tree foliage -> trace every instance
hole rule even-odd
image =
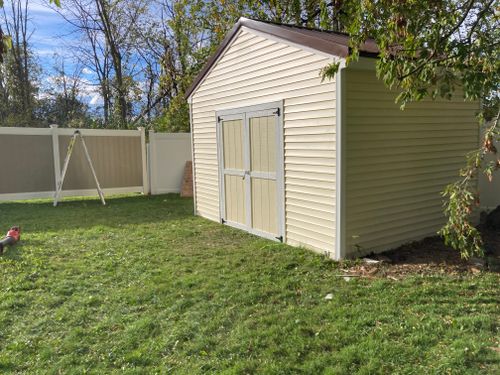
[[[460,251],[464,258],[483,254],[483,244],[480,234],[472,224],[470,218],[479,199],[476,187],[478,174],[483,171],[491,178],[493,170],[500,168],[500,160],[484,166],[485,156],[497,152],[493,141],[499,137],[498,122],[498,100],[500,76],[500,10],[495,0],[472,0],[464,1],[446,0],[424,1],[412,0],[395,2],[390,0],[360,1],[343,1],[342,8],[342,23],[351,37],[351,51],[346,63],[359,59],[359,46],[369,38],[373,38],[381,49],[377,63],[377,75],[390,87],[397,87],[401,92],[397,99],[402,106],[411,101],[440,97],[449,98],[453,95],[462,95],[465,100],[480,100],[484,104],[478,118],[478,124],[486,126],[481,147],[467,155],[467,165],[460,173],[461,179],[447,187],[443,194],[447,198],[444,209],[448,220],[440,232],[447,243]],[[325,76],[332,77],[338,69],[338,64],[332,64],[324,70]],[[494,121],[484,124],[485,117],[494,117]]]

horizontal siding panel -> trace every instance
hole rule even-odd
[[[285,133],[289,129],[297,128],[310,127],[327,126],[332,127],[333,131],[335,131],[335,117],[322,117],[324,118],[319,118],[301,119],[293,120],[287,119],[286,124]]]
[[[306,144],[313,143],[317,144],[326,143],[334,144],[335,140],[335,135],[332,131],[332,133],[314,134],[290,135],[286,136],[287,143],[291,144],[293,143]]]
[[[310,244],[314,246],[315,241],[324,244],[328,244],[330,249],[333,249],[335,240],[334,232],[332,232],[332,235],[326,235],[323,233],[319,233],[319,231],[313,231],[303,228],[302,224],[296,225],[292,223],[287,222],[288,233],[288,237],[293,238],[300,241],[304,241],[306,245],[310,243]]]
[[[287,233],[287,243],[293,246],[304,247],[323,255],[325,252],[329,252],[334,253],[334,245],[330,243],[324,243],[313,238],[308,237],[295,233]]]
[[[281,72],[285,72],[294,69],[302,68],[308,65],[315,64],[322,60],[316,56],[309,54],[304,54],[299,57],[297,55],[294,61],[287,60],[285,55],[264,64],[256,71],[255,66],[251,66],[244,69],[240,69],[236,72],[230,72],[222,75],[216,80],[211,80],[209,84],[204,85],[203,90],[199,92],[199,95],[205,95],[217,92],[218,89],[223,89],[227,88],[228,82],[232,87],[232,83],[234,74],[238,74],[241,81],[238,85],[234,85],[236,88],[251,80],[253,84],[264,82],[264,77]]]
[[[428,130],[426,131],[419,130],[413,131],[401,132],[397,131],[382,133],[380,131],[368,134],[364,133],[356,133],[356,141],[366,141],[371,143],[366,146],[371,146],[374,142],[384,140],[405,141],[409,139],[409,138],[413,140],[422,139],[428,141],[439,140],[442,142],[448,140],[450,135],[450,130]],[[476,131],[469,126],[465,129],[461,130],[459,135],[454,135],[453,139],[467,139],[470,143],[470,139],[476,135]]]
[[[285,108],[288,108],[288,106],[300,105],[307,104],[311,104],[317,102],[332,101],[336,101],[336,96],[334,91],[328,91],[326,92],[322,92],[315,94],[304,96],[300,96],[292,98],[287,98],[285,102]],[[333,80],[331,85],[334,85]],[[332,104],[335,105],[335,103]]]
[[[286,183],[286,189],[287,197],[294,197],[301,196],[305,199],[310,198],[315,200],[324,199],[333,199],[331,203],[335,203],[335,191],[331,189],[326,188],[320,188],[315,186],[294,184],[292,183]],[[332,209],[336,206],[332,205]]]
[[[364,182],[382,178],[386,180],[396,178],[404,178],[410,176],[417,176],[420,178],[425,178],[425,176],[430,174],[434,176],[438,173],[450,173],[453,169],[455,172],[451,176],[458,176],[457,172],[464,164],[460,162],[455,162],[447,166],[437,164],[426,167],[417,168],[413,166],[410,168],[406,165],[397,164],[401,168],[389,170],[384,170],[382,174],[380,169],[368,169],[364,175],[350,171],[346,173],[352,182]]]
[[[323,219],[327,221],[334,221],[334,206],[327,206],[316,203],[303,200],[298,200],[291,198],[287,197],[286,202],[288,207],[289,217],[298,216],[305,216],[319,218]]]
[[[263,90],[250,87],[241,90],[239,94],[229,92],[223,97],[214,96],[205,98],[197,104],[200,106],[214,108],[220,106],[224,109],[238,108],[243,101],[245,106],[265,103],[275,101],[286,96],[303,95],[306,90],[317,91],[323,86],[327,89],[333,87],[326,83],[318,83],[317,79],[310,75],[301,75],[295,80],[288,80],[288,82],[281,81],[277,81],[267,87]]]
[[[318,72],[325,63],[323,60],[315,64],[305,64],[304,66],[282,71],[276,71],[266,76],[266,79],[259,80],[250,84],[250,81],[241,81],[236,85],[227,85],[222,88],[217,89],[210,93],[198,94],[197,100],[201,103],[207,101],[224,97],[230,97],[234,95],[242,95],[268,89],[275,85],[284,86],[301,84],[298,82],[303,82],[306,86],[308,81],[313,81],[317,82],[317,78]],[[297,74],[300,74],[300,81],[298,81]],[[307,71],[303,69],[307,67]]]
[[[307,112],[319,110],[326,110],[324,109],[331,110],[335,108],[335,100],[325,100],[323,101],[319,101],[311,103],[301,104],[297,104],[291,105],[289,102],[285,107],[285,112],[288,114],[299,112]]]
[[[334,190],[335,176],[331,174],[321,173],[317,173],[310,171],[291,171],[285,167],[285,182],[289,182],[293,180],[300,180],[304,182],[313,181],[317,182],[318,184],[323,183],[330,184],[327,186],[331,186]]]
[[[329,109],[323,109],[312,111],[303,111],[291,113],[285,112],[285,122],[291,120],[299,120],[319,118],[331,118],[335,117],[335,110],[336,109],[333,108]]]
[[[261,44],[261,48],[256,50],[257,51],[252,51],[252,47],[246,48],[244,52],[233,55],[234,56],[228,55],[223,57],[216,65],[212,71],[213,74],[210,76],[217,77],[220,72],[224,72],[228,69],[234,69],[235,67],[239,67],[244,66],[249,63],[252,59],[257,59],[260,57],[264,57],[268,54],[277,50],[286,48],[284,45],[274,41],[264,40]],[[248,54],[253,54],[251,59],[248,58]]]
[[[375,192],[368,197],[356,200],[353,196],[348,198],[354,198],[349,203],[349,210],[353,209],[356,207],[366,207],[376,211],[376,204],[386,207],[397,204],[401,204],[403,205],[414,200],[420,199],[425,200],[441,199],[441,192],[446,185],[440,184],[419,188],[401,189],[388,193],[384,192],[380,193]],[[379,205],[378,209],[380,209]]]
[[[294,127],[287,127],[284,132],[286,136],[301,136],[306,135],[329,134],[335,134],[335,128],[331,125],[326,126],[312,126],[306,127],[308,126]]]
[[[357,125],[392,125],[403,126],[411,124],[415,125],[428,124],[436,125],[436,118],[422,114],[418,117],[408,117],[403,119],[397,116],[379,117],[365,117],[359,116],[354,119],[350,119],[349,123]],[[462,116],[457,116],[454,112],[448,114],[446,122],[450,124],[462,124],[477,125],[477,121],[474,122],[470,117],[465,118]],[[401,116],[404,116],[404,112],[401,112]]]
[[[415,148],[411,148],[399,147],[388,145],[384,148],[380,148],[376,149],[376,154],[373,149],[356,149],[356,157],[370,157],[374,156],[379,157],[383,155],[388,156],[404,155],[407,153],[416,153],[416,151],[420,155],[430,152],[457,151],[460,151],[465,157],[465,153],[474,149],[474,147],[471,143],[455,144],[449,142],[446,144],[441,143],[434,145],[419,145],[418,150]],[[354,157],[354,153],[352,153],[350,157]]]
[[[384,213],[378,213],[378,221],[373,223],[369,228],[361,225],[356,227],[353,222],[349,223],[351,229],[353,233],[361,232],[366,236],[379,233],[385,230],[389,227],[393,230],[400,228],[407,228],[413,226],[418,228],[417,224],[419,223],[432,222],[436,220],[440,220],[440,223],[443,223],[444,217],[442,210],[439,206],[434,206],[433,208],[419,209],[412,211],[400,212],[388,216]]]
[[[442,203],[442,198],[438,195],[434,198],[430,198],[426,195],[422,195],[418,196],[412,196],[405,200],[406,204],[401,204],[401,202],[393,202],[388,199],[385,203],[384,210],[389,214],[393,212],[399,212],[408,211],[419,208],[420,205],[423,208],[431,207],[436,207],[438,201]],[[372,202],[371,204],[361,205],[353,207],[351,205],[349,213],[355,218],[349,217],[347,221],[349,223],[359,219],[360,221],[365,216],[372,215],[380,213],[380,203],[376,202]]]
[[[386,250],[412,240],[435,234],[444,221],[441,192],[447,184],[458,179],[458,169],[463,166],[466,152],[477,146],[478,135],[475,114],[477,103],[465,102],[457,97],[453,101],[439,100],[435,102],[428,100],[408,105],[403,112],[394,103],[395,93],[386,89],[373,73],[348,70],[347,75],[346,178],[346,230],[347,252],[359,255],[358,247],[362,248],[361,253]]]
[[[331,150],[322,150],[302,149],[289,149],[285,150],[285,158],[292,157],[318,158],[330,158],[335,157],[335,151],[330,149]]]
[[[394,216],[402,213],[407,214],[410,210],[415,212],[420,210],[424,211],[427,209],[442,211],[440,207],[436,206],[436,199],[430,199],[426,196],[425,199],[421,199],[415,202],[409,200],[404,204],[385,205],[383,214],[379,211],[379,207],[375,205],[369,205],[354,207],[350,208],[350,215],[347,219],[347,224],[358,222],[363,219],[370,219],[374,214],[379,215],[382,221],[390,221]]]
[[[304,164],[300,165],[296,164],[291,164],[287,162],[286,168],[286,172],[297,172],[324,174],[335,174],[335,166],[330,164],[331,165],[325,166],[320,166],[308,164]]]
[[[235,65],[217,71],[213,71],[205,77],[204,85],[206,84],[208,89],[222,80],[239,73],[240,72],[243,74],[250,72],[255,72],[279,61],[281,63],[289,61],[293,59],[293,57],[301,58],[310,55],[310,53],[303,52],[298,54],[297,52],[282,45],[278,47],[270,50],[265,53],[256,60],[255,58]],[[200,86],[199,89],[202,90],[206,88]]]
[[[398,181],[392,181],[392,184],[384,184],[380,183],[376,185],[370,182],[370,196],[374,197],[378,195],[393,194],[406,191],[412,191],[414,192],[426,188],[435,188],[435,190],[440,191],[448,184],[453,181],[453,178],[448,177],[442,178],[438,178],[437,175],[435,179],[427,178],[419,182],[417,187],[414,181],[401,183]],[[367,193],[366,187],[360,187],[356,188],[354,183],[349,189],[349,195],[354,199],[362,199]]]
[[[287,225],[293,227],[302,228],[300,229],[307,230],[312,235],[317,236],[321,236],[321,240],[327,239],[327,242],[334,242],[335,238],[334,233],[329,229],[336,224],[332,221],[329,226],[325,226],[326,221],[315,217],[298,217],[298,218],[289,216],[287,219]],[[330,234],[325,237],[325,233]]]
[[[310,187],[314,185],[317,189],[324,190],[329,190],[333,192],[336,184],[329,182],[317,182],[317,184],[311,184],[309,180],[303,180],[287,178],[286,177],[285,182],[286,189],[294,189],[295,192],[307,191],[314,188]]]
[[[432,164],[443,160],[443,163],[452,158],[456,162],[460,158],[465,161],[463,157],[468,150],[447,150],[443,151],[412,154],[405,154],[391,155],[392,162],[387,164],[387,159],[384,159],[383,155],[375,155],[373,152],[371,155],[351,156],[349,160],[351,167],[357,167],[361,166],[370,167],[380,166],[385,170],[392,170],[391,165],[398,169],[401,164],[406,164],[407,168],[414,166],[418,167],[426,165],[426,163]]]
[[[404,111],[396,110],[397,111],[381,108],[380,109],[374,108],[369,108],[363,107],[363,111],[351,110],[351,115],[354,121],[358,118],[372,118],[377,117],[384,118],[399,118],[403,115],[408,116],[412,116],[417,118],[421,116],[424,117],[424,115],[421,110],[415,109],[405,109]],[[450,115],[448,112],[435,107],[434,109],[429,109],[425,110],[425,117],[439,118],[443,117],[446,118]],[[474,119],[474,115],[472,114],[470,109],[461,109],[459,106],[451,111],[453,111],[454,116],[458,116],[467,118]]]
[[[461,122],[457,122],[440,124],[439,127],[435,124],[429,124],[417,123],[410,127],[399,124],[388,125],[384,122],[375,123],[373,122],[365,124],[357,124],[354,128],[350,129],[350,134],[358,134],[368,136],[384,133],[394,133],[401,134],[427,132],[431,133],[436,132],[448,132],[448,136],[450,131],[471,131],[471,126],[470,122]]]
[[[318,204],[320,209],[324,209],[325,205],[331,210],[335,208],[335,197],[331,191],[323,191],[319,194],[312,192],[296,191],[291,189],[287,191],[287,199],[291,202],[295,201],[299,201],[303,206],[307,206],[311,203],[312,204]]]
[[[294,165],[315,166],[335,166],[335,158],[308,157],[301,157],[287,156],[286,159],[286,164],[290,166]]]
[[[282,63],[286,63],[295,59],[301,59],[307,57],[314,56],[313,53],[297,50],[276,42],[265,42],[265,44],[259,51],[252,53],[251,57],[244,53],[240,53],[234,58],[227,62],[225,60],[225,55],[213,69],[210,74],[206,76],[204,82],[208,86],[199,88],[203,93],[203,90],[211,89],[212,85],[229,76],[239,72],[252,72],[248,67],[255,66],[257,69],[253,72],[275,65],[278,61]],[[319,60],[321,57],[315,56]]]
[[[422,239],[431,236],[435,236],[440,227],[438,224],[430,224],[418,229],[409,230],[400,233],[396,236],[392,237],[383,236],[379,236],[380,238],[374,238],[367,241],[360,241],[356,244],[360,245],[360,250],[353,250],[351,254],[358,256],[365,255],[372,252],[380,252],[389,249],[393,249],[398,247],[403,243],[408,243]]]

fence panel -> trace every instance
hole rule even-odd
[[[0,128],[0,159],[3,165],[0,181],[0,200],[10,200],[53,197],[56,183],[60,177],[60,171],[65,159],[70,138],[74,133],[75,129],[61,129],[53,126],[49,128]],[[84,138],[101,186],[105,193],[148,192],[148,182],[145,149],[145,139],[144,130],[104,130],[84,129],[80,131]],[[81,142],[77,139],[63,186],[63,196],[96,195],[95,185],[88,165],[83,153]]]
[[[149,163],[151,194],[180,193],[184,170],[186,162],[191,160],[192,156],[191,151],[191,140],[190,133],[156,133],[150,130],[149,135]]]

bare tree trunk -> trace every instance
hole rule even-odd
[[[115,38],[114,27],[110,19],[108,11],[108,3],[104,0],[96,0],[97,10],[102,23],[103,30],[110,52],[112,58],[115,75],[117,95],[118,105],[119,106],[118,110],[120,121],[120,126],[126,127],[127,121],[128,104],[127,101],[127,90],[124,83],[122,64],[122,56],[118,45]]]

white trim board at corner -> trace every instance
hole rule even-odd
[[[34,192],[18,193],[0,194],[0,201],[13,201],[33,199],[53,198],[55,193],[54,191],[48,191],[44,192]],[[143,187],[141,186],[136,186],[134,187],[112,188],[102,189],[105,195],[123,194],[130,193],[142,193]],[[91,196],[97,196],[96,189],[84,189],[82,190],[70,190],[62,191],[61,194],[62,197]]]
[[[81,134],[88,137],[97,136],[112,136],[135,137],[141,137],[141,130],[120,130],[98,129],[84,129],[62,128],[34,128],[12,127],[0,127],[0,135],[43,135],[48,136],[54,134],[64,136],[70,136],[74,134],[76,130],[80,130]]]

